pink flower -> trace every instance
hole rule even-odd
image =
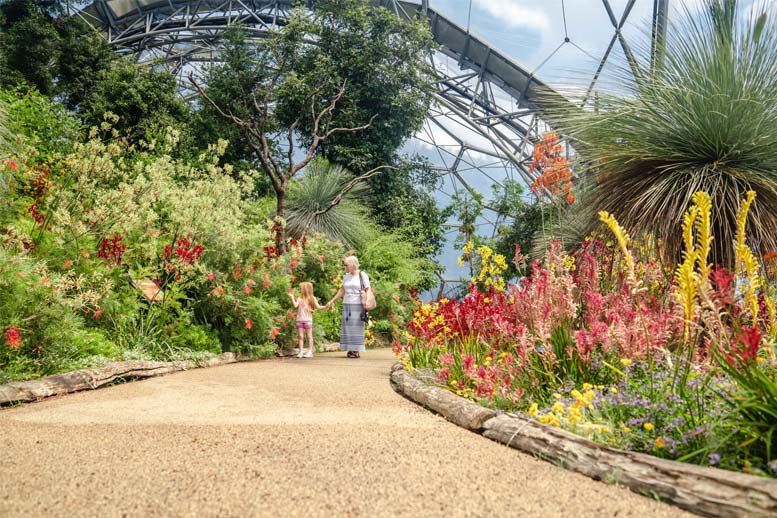
[[[249,286],[245,286],[243,289],[246,295],[250,295],[252,291],[252,288]]]
[[[438,374],[437,379],[438,382],[447,382],[448,379],[450,375],[450,370],[446,368],[442,368]]]
[[[450,353],[445,353],[441,355],[440,356],[440,360],[443,365],[450,365],[454,363],[454,358],[452,354]]]
[[[216,277],[214,273],[209,273],[207,274],[207,278],[210,282],[211,281],[215,280]]]

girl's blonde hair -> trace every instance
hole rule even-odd
[[[313,293],[313,284],[310,282],[301,282],[299,286],[301,294],[300,299],[305,301],[308,307],[308,308],[312,310],[316,308],[316,299]]]

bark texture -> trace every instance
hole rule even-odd
[[[469,430],[478,431],[482,429],[483,423],[494,416],[495,412],[469,400],[459,397],[444,389],[427,385],[420,381],[403,369],[401,364],[396,364],[391,370],[391,381],[395,389],[412,400],[436,412],[452,422]]]
[[[121,379],[131,379],[152,377],[173,372],[195,368],[221,365],[249,359],[249,357],[235,354],[230,352],[222,354],[201,362],[196,362],[192,360],[165,362],[136,360],[111,362],[98,368],[81,370],[45,377],[38,380],[8,383],[0,386],[0,406],[9,404],[34,401],[53,396],[84,390],[97,388]]]

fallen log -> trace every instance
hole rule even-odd
[[[188,360],[167,362],[134,360],[126,361],[114,361],[97,368],[80,370],[44,377],[38,380],[8,383],[0,386],[0,406],[9,404],[34,401],[57,395],[98,388],[118,380],[154,377],[172,372],[186,370],[199,367],[206,367],[227,364],[246,360],[250,357],[229,352],[218,355],[203,361]]]
[[[639,493],[667,500],[694,513],[718,517],[772,517],[777,516],[777,480],[770,479],[709,467],[704,467],[606,447],[570,432],[542,424],[532,419],[515,415],[499,415],[485,422],[483,435],[511,447],[556,463],[567,469],[579,472],[595,479],[623,485]]]
[[[400,363],[392,366],[390,378],[395,390],[405,395],[414,401],[438,413],[450,421],[469,430],[478,431],[482,428],[483,423],[494,416],[495,412],[469,400],[457,396],[446,390],[431,386],[420,381],[403,369]]]

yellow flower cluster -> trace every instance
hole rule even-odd
[[[551,412],[538,417],[539,422],[556,427],[562,427],[586,433],[610,433],[609,427],[605,425],[587,422],[585,412],[594,408],[593,402],[596,397],[596,389],[602,390],[604,386],[595,386],[585,382],[582,387],[582,391],[575,389],[569,394],[575,399],[573,403],[566,406],[560,401],[556,401],[551,407]],[[537,403],[531,405],[528,412],[532,416],[537,416],[538,412]],[[553,394],[553,398],[560,399],[560,394]]]
[[[486,288],[493,288],[498,291],[504,291],[506,287],[505,282],[501,275],[507,268],[506,258],[502,254],[497,254],[489,247],[484,245],[477,247],[476,251],[473,241],[468,241],[462,249],[463,256],[459,256],[457,260],[459,266],[464,266],[465,262],[471,261],[473,257],[473,252],[477,253],[480,271],[476,277],[471,277],[469,281],[473,284],[479,284]]]
[[[615,236],[625,260],[627,268],[627,275],[629,280],[632,284],[632,286],[636,286],[635,264],[631,253],[628,248],[629,236],[619,224],[614,216],[605,211],[599,211],[599,219],[606,224]]]

